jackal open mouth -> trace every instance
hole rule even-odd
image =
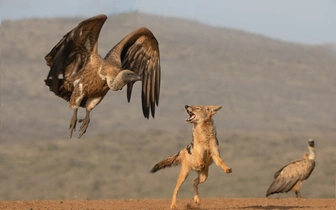
[[[196,115],[192,112],[190,110],[186,109],[186,111],[189,115],[189,118],[185,120],[188,122],[193,121],[191,120],[195,119]]]

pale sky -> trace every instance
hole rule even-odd
[[[311,44],[336,43],[336,0],[226,0],[56,0],[0,0],[0,20],[11,20],[36,17],[40,18],[51,17],[69,17],[74,16],[89,17],[100,13],[104,13],[108,15],[123,12],[133,11],[137,10],[145,13],[175,17],[181,17],[199,21],[210,25],[233,28],[259,34],[286,41]]]

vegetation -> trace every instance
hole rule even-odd
[[[317,152],[316,167],[310,178],[304,183],[301,192],[303,197],[334,198],[335,177],[336,97],[336,85],[335,78],[336,54],[332,45],[304,45],[284,42],[232,29],[211,27],[192,21],[133,13],[128,13],[109,17],[102,30],[99,42],[99,51],[102,56],[128,33],[141,26],[145,26],[151,29],[160,43],[162,71],[162,81],[160,103],[155,120],[143,118],[141,110],[139,84],[135,87],[130,105],[126,100],[126,91],[109,92],[105,100],[91,113],[91,122],[87,132],[81,139],[69,139],[68,127],[72,112],[67,103],[50,92],[43,82],[49,71],[43,58],[59,40],[66,33],[80,22],[83,18],[61,19],[39,19],[1,22],[1,71],[0,184],[0,200],[37,199],[65,199],[156,198],[171,197],[179,167],[169,168],[154,174],[148,173],[152,166],[163,158],[175,153],[191,141],[191,126],[184,122],[185,114],[183,108],[185,104],[223,105],[223,107],[214,118],[218,133],[223,160],[233,169],[233,173],[227,175],[217,167],[211,167],[208,181],[200,186],[200,197],[264,197],[274,173],[288,162],[302,157],[307,148],[307,139],[315,139]],[[191,184],[196,174],[191,174],[179,192],[179,197],[192,197]],[[274,196],[283,197],[294,197],[292,193]]]

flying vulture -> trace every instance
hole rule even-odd
[[[155,104],[157,107],[159,102],[161,73],[159,47],[158,42],[151,31],[144,27],[139,28],[126,36],[108,52],[103,59],[98,53],[98,38],[102,27],[107,18],[106,15],[101,14],[85,20],[65,35],[45,57],[46,63],[50,68],[47,78],[45,83],[54,94],[69,102],[69,106],[74,109],[69,128],[71,138],[77,122],[81,123],[79,138],[85,133],[90,121],[90,113],[92,109],[98,105],[110,89],[114,91],[120,90],[127,85],[127,99],[130,103],[133,84],[137,81],[142,81],[142,93],[141,97],[143,114],[145,118],[149,119],[150,113],[154,119],[155,113]],[[86,108],[86,116],[82,119],[77,120],[77,112],[79,107]]]
[[[315,165],[315,160],[316,152],[315,154],[314,140],[309,138],[308,144],[309,154],[306,153],[302,159],[294,161],[288,164],[275,173],[273,182],[267,190],[266,197],[272,194],[277,193],[286,193],[290,191],[294,191],[297,198],[301,198],[300,189],[301,185],[304,180],[308,179],[310,175],[314,169]]]

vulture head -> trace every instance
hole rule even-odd
[[[314,141],[313,139],[309,139],[308,142],[309,147],[314,147],[315,146]]]
[[[142,77],[130,70],[123,70],[118,73],[118,74],[114,79],[111,77],[107,77],[107,83],[110,89],[114,91],[120,90],[126,85],[129,83],[130,83],[142,80]]]

